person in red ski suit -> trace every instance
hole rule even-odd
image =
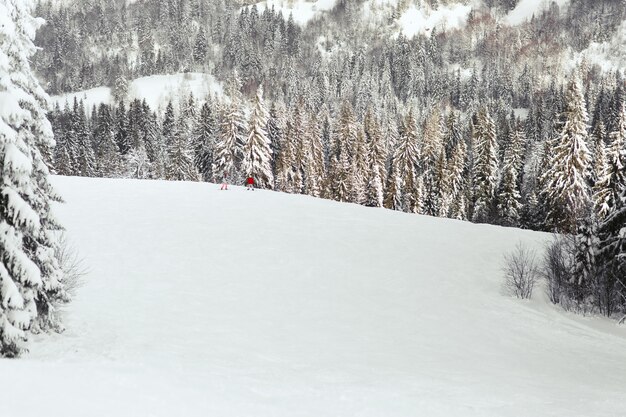
[[[246,183],[246,188],[249,189],[254,190],[254,180],[252,176],[251,176],[247,178]]]

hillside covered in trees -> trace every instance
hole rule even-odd
[[[128,3],[124,1],[40,2],[36,13],[49,22],[36,35],[40,49],[33,64],[49,93],[60,94],[109,85],[115,103],[86,108],[79,100],[54,108],[50,114],[58,145],[48,160],[59,174],[69,175],[219,181],[225,176],[238,183],[251,174],[261,187],[414,213],[577,235],[570,276],[564,282],[567,295],[608,315],[626,309],[623,255],[626,245],[621,231],[624,223],[626,119],[624,69],[619,65],[626,8],[621,0],[553,2],[521,23],[511,24],[507,17],[518,1],[392,1],[338,0],[334,6],[304,23],[297,16],[254,4],[247,7],[227,1],[191,0],[145,0]],[[161,111],[140,100],[128,100],[128,82],[144,75],[192,72],[210,73],[224,84],[225,95],[204,97],[184,96]],[[440,24],[408,35],[401,25],[410,10],[419,10],[426,14],[461,5],[468,9],[462,24]]]

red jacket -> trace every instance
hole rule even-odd
[[[254,179],[252,177],[248,177],[247,180],[247,184],[252,185],[254,185]]]

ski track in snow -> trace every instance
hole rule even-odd
[[[550,236],[526,231],[407,214],[266,191],[247,192],[238,186],[223,192],[214,184],[54,177],[54,183],[67,201],[56,210],[90,272],[67,310],[65,334],[38,337],[23,360],[0,360],[0,416],[5,417],[270,416],[505,417],[518,416],[617,417],[626,411],[626,331],[608,320],[570,315],[548,304],[540,289],[531,303],[501,295],[501,255],[521,241],[540,249]]]

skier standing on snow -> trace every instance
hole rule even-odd
[[[246,183],[246,188],[249,190],[254,190],[254,180],[252,176],[251,176],[247,178]]]
[[[225,171],[223,175],[223,179],[222,184],[220,189],[223,190],[228,190],[228,173]]]

